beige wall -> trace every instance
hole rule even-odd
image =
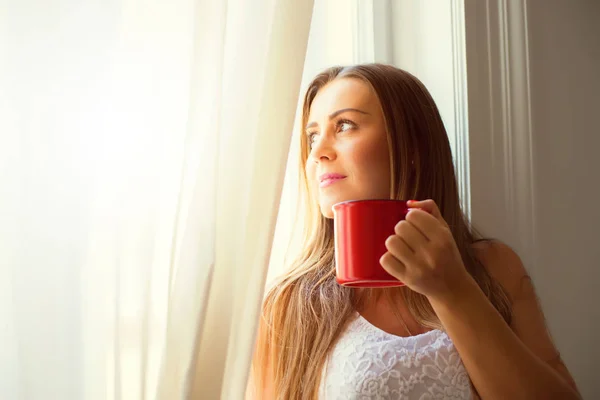
[[[600,382],[596,366],[600,359],[600,213],[600,24],[600,2],[593,0],[529,0],[528,5],[528,16],[533,144],[537,250],[534,280],[543,303],[552,333],[586,399],[600,398]]]

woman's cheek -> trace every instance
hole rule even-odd
[[[390,174],[390,167],[389,154],[386,141],[383,145],[380,141],[364,141],[361,143],[356,143],[351,158],[351,163],[353,167],[353,171],[363,187],[370,192],[366,195],[373,198],[389,198]]]

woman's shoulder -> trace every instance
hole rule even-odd
[[[476,257],[482,264],[493,278],[501,284],[510,295],[516,295],[520,290],[524,280],[529,281],[530,277],[519,255],[508,245],[498,240],[486,240],[475,241],[472,246]]]

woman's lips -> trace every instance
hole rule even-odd
[[[322,174],[320,178],[320,182],[319,187],[322,188],[327,187],[341,180],[346,178],[346,176],[339,174]]]

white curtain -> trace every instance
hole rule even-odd
[[[0,399],[239,399],[243,397],[300,85],[313,3],[306,0],[148,0],[78,1],[1,0],[0,5]]]
[[[381,16],[367,10],[379,6],[379,0],[315,0],[312,17],[301,87],[301,95],[305,92],[309,84],[317,74],[326,68],[336,65],[347,65],[374,62],[375,45],[373,29],[375,20]],[[298,103],[292,141],[296,145],[291,146],[287,166],[267,280],[267,284],[271,283],[275,277],[281,274],[301,248],[302,230],[303,210],[298,208],[298,187],[299,143],[299,136],[304,133],[300,126],[300,120],[303,103],[301,97]],[[379,59],[380,63],[391,61]]]

